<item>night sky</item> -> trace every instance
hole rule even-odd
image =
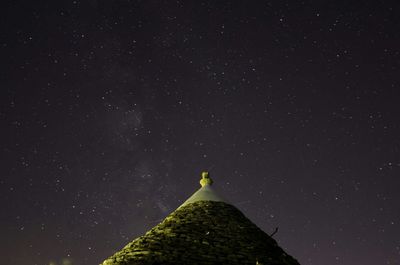
[[[353,265],[400,264],[400,5],[394,1],[246,1],[168,1],[89,0],[85,1],[14,1],[2,5],[0,20],[0,206],[0,264],[61,264],[71,260],[74,265],[97,264],[135,238],[154,226],[198,189],[201,170],[209,170],[216,189],[255,223],[269,234],[278,226],[280,230],[274,237],[283,248],[303,265]]]

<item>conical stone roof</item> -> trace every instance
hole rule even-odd
[[[260,229],[241,213],[237,208],[221,199],[211,188],[212,181],[206,172],[201,181],[202,187],[177,209],[168,216],[159,224],[142,236],[132,241],[121,250],[103,262],[102,265],[161,265],[184,264],[226,264],[235,265],[254,264],[277,265],[300,265],[297,261],[286,253],[277,245],[276,241]]]

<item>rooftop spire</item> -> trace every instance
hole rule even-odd
[[[181,207],[190,203],[192,203],[198,201],[220,201],[224,202],[224,201],[220,196],[216,194],[212,187],[211,188],[213,181],[209,176],[209,172],[205,171],[204,170],[201,174],[201,181],[200,179],[201,188],[199,189],[190,197],[179,207]]]
[[[213,181],[210,177],[209,174],[209,172],[204,171],[203,173],[202,171],[201,177],[202,175],[202,179],[200,181],[201,186],[203,187],[207,185],[212,185]]]

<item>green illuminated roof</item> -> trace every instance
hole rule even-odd
[[[278,246],[276,241],[260,229],[247,218],[235,207],[221,200],[211,189],[212,180],[203,174],[201,182],[202,187],[182,205],[168,216],[159,224],[142,236],[129,243],[120,251],[110,257],[101,264],[106,265],[149,265],[200,264],[209,265],[216,264],[245,265],[249,264],[280,265],[300,265],[297,261],[286,253]]]

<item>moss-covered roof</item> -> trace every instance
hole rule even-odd
[[[197,201],[182,206],[172,213],[161,223],[153,228],[144,235],[134,240],[112,256],[103,262],[103,265],[147,265],[198,264],[228,264],[232,265],[257,264],[280,265],[299,265],[297,261],[287,254],[277,245],[276,241],[261,230],[241,213],[238,209],[231,205],[220,201]]]

